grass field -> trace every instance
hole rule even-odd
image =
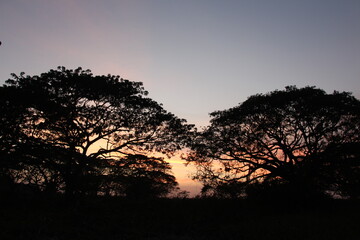
[[[164,199],[141,201],[142,200],[133,201],[122,199],[107,199],[103,198],[85,199],[70,202],[62,199],[55,199],[43,198],[35,200],[13,199],[2,200],[0,214],[0,239],[39,239],[58,240],[81,239],[147,239],[151,240],[160,239],[178,240],[195,239],[277,239],[308,240],[323,239],[360,239],[360,202],[340,201],[330,201],[307,204],[296,204],[288,203],[282,204],[210,199]]]

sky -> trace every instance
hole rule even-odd
[[[301,87],[309,85],[321,88],[330,93],[335,90],[352,92],[356,98],[360,98],[360,0],[354,0],[163,0],[0,0],[0,85],[10,78],[10,74],[24,72],[30,75],[37,75],[60,66],[89,69],[95,74],[114,74],[130,80],[143,82],[145,89],[150,92],[149,96],[163,105],[165,109],[199,127],[208,125],[210,112],[230,108],[246,100],[249,96],[259,93],[264,93],[290,85]],[[180,162],[174,161],[174,172],[181,180],[186,189],[192,184],[186,176],[190,170],[186,170]],[[198,184],[192,188],[199,190]]]

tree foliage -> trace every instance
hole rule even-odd
[[[73,70],[61,67],[38,76],[14,75],[1,89],[1,130],[0,134],[2,175],[15,181],[37,186],[43,191],[64,192],[71,195],[80,194],[102,194],[109,193],[107,186],[122,185],[123,192],[111,191],[112,194],[123,194],[129,186],[129,179],[145,179],[155,195],[160,195],[174,189],[177,183],[171,174],[170,167],[163,159],[149,156],[155,152],[170,155],[181,147],[185,139],[185,133],[192,127],[183,120],[164,110],[161,105],[149,98],[141,83],[129,81],[113,75],[95,76],[89,71],[80,68]]]
[[[291,86],[281,91],[277,90],[266,94],[258,94],[250,97],[240,105],[230,109],[211,113],[211,125],[198,135],[191,145],[192,150],[185,158],[190,162],[195,163],[198,167],[196,178],[204,182],[207,190],[212,191],[218,194],[224,189],[228,188],[227,194],[244,194],[238,189],[243,189],[251,183],[277,183],[288,184],[299,193],[305,194],[316,193],[329,193],[347,196],[360,196],[354,189],[359,189],[360,135],[360,102],[349,93],[345,92],[336,92],[329,94],[320,89],[312,87],[298,88]]]

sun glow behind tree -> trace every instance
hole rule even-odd
[[[277,90],[266,94],[260,94],[249,97],[247,101],[233,108],[212,113],[211,125],[198,135],[192,143],[193,149],[185,158],[198,166],[197,178],[213,190],[228,186],[237,187],[233,189],[235,195],[241,193],[241,188],[254,182],[274,182],[279,180],[293,185],[295,189],[303,189],[302,193],[309,194],[313,191],[317,193],[331,191],[346,196],[350,195],[356,197],[356,191],[349,193],[347,184],[358,184],[358,181],[354,181],[359,175],[359,154],[357,150],[360,142],[360,102],[349,93],[345,92],[336,92],[327,95],[323,90],[312,87],[298,88],[291,86],[282,91]]]
[[[172,114],[167,112],[156,102],[146,97],[147,93],[139,82],[133,82],[122,79],[118,76],[93,76],[90,71],[81,69],[69,70],[60,66],[57,70],[52,70],[39,76],[14,75],[2,89],[4,103],[2,107],[5,112],[9,111],[9,107],[18,109],[17,115],[12,115],[4,119],[10,124],[2,126],[11,132],[10,137],[11,145],[4,151],[11,159],[14,153],[13,166],[4,166],[12,169],[10,177],[19,181],[37,186],[43,191],[53,188],[53,191],[64,191],[69,195],[84,194],[96,194],[96,192],[110,192],[106,188],[112,188],[114,193],[116,186],[119,195],[125,187],[135,190],[130,183],[140,180],[154,190],[154,195],[160,195],[166,193],[175,188],[177,184],[170,171],[171,166],[160,157],[155,157],[154,153],[158,152],[169,156],[182,147],[187,131],[193,127],[186,124],[185,120],[179,119]],[[16,126],[11,124],[12,119],[21,123]],[[2,140],[6,141],[3,135]]]

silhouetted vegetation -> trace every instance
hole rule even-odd
[[[289,86],[285,90],[252,96],[237,107],[212,113],[211,125],[198,132],[185,121],[164,110],[161,105],[149,98],[141,83],[122,79],[118,76],[95,76],[88,70],[59,68],[37,76],[15,75],[0,88],[0,211],[1,239],[202,239],[358,239],[360,235],[358,226],[360,177],[360,102],[349,93],[343,92],[326,93],[313,87],[298,88]],[[170,165],[161,156],[170,156],[184,147],[190,148],[183,156],[189,162],[197,165],[196,179],[205,183],[200,196],[187,200],[185,192],[180,192]],[[177,198],[163,198],[178,190]]]
[[[244,102],[238,106],[227,110],[211,113],[212,118],[211,125],[197,135],[191,144],[193,151],[186,156],[187,161],[197,164],[198,171],[195,177],[204,183],[203,195],[219,197],[256,197],[269,200],[302,200],[329,197],[342,197],[359,198],[360,180],[360,101],[347,92],[335,92],[331,94],[327,94],[322,90],[312,87],[298,88],[291,86],[284,90],[251,96]]]
[[[38,76],[14,75],[1,89],[1,117],[0,136],[1,156],[0,175],[4,184],[2,190],[8,193],[19,188],[28,189],[25,191],[52,194],[64,193],[69,196],[86,195],[103,195],[137,197],[153,197],[164,196],[177,188],[177,182],[172,174],[170,165],[160,157],[155,157],[154,152],[170,155],[180,148],[188,130],[192,127],[182,120],[167,112],[158,103],[146,97],[147,93],[140,82],[133,82],[122,79],[118,76],[93,76],[90,70],[75,69],[69,70],[61,66],[57,70],[51,70]]]

